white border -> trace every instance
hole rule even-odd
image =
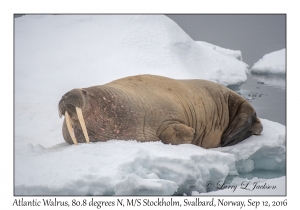
[[[297,159],[299,140],[299,135],[297,132],[299,123],[299,119],[298,88],[297,75],[300,70],[298,64],[299,57],[297,52],[299,48],[299,15],[297,3],[289,3],[286,1],[275,1],[271,0],[263,1],[254,0],[245,2],[235,0],[230,2],[213,0],[209,1],[196,1],[186,0],[182,1],[170,0],[165,1],[159,0],[146,1],[136,0],[123,0],[95,1],[87,0],[83,1],[57,0],[48,1],[30,0],[13,0],[15,1],[1,0],[1,17],[0,21],[1,35],[1,48],[0,52],[1,64],[0,77],[1,125],[1,138],[2,142],[1,149],[1,180],[0,184],[1,190],[1,197],[0,206],[4,206],[8,209],[13,208],[12,204],[14,200],[13,193],[13,14],[16,13],[156,13],[160,14],[181,13],[220,13],[224,14],[229,13],[247,14],[259,13],[263,14],[268,13],[276,13],[287,14],[287,117],[287,142],[288,146],[287,155],[288,163],[287,180],[287,197],[272,197],[268,200],[281,200],[288,199],[288,207],[298,207],[298,183],[295,177],[299,173]],[[249,198],[243,197],[223,197],[228,200],[246,200]],[[268,197],[254,197],[253,199],[261,201],[266,200]],[[108,200],[115,198],[103,197]],[[69,197],[64,197],[68,200],[73,200]],[[164,206],[159,209],[166,209]]]

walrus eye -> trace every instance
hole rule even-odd
[[[82,90],[83,94],[86,95],[88,94],[86,90]]]

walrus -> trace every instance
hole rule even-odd
[[[138,75],[119,79],[103,85],[88,87],[89,88],[74,89],[64,94],[59,102],[58,107],[60,117],[65,116],[62,128],[63,139],[70,144],[90,142],[107,141],[112,139],[127,140],[135,140],[140,142],[157,141],[172,145],[185,144],[193,144],[205,148],[210,148],[230,146],[236,144],[253,135],[258,135],[262,132],[263,127],[254,109],[247,100],[235,92],[224,86],[213,82],[199,79],[185,80],[177,80],[165,77],[152,75]]]

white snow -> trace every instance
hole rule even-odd
[[[260,60],[255,63],[251,69],[252,74],[253,73],[260,74],[284,74],[286,73],[286,69],[285,65],[286,63],[285,59],[286,55],[286,51],[285,48],[274,52],[272,52],[263,56]]]
[[[202,193],[206,191],[206,182],[224,181],[228,175],[236,175],[262,169],[271,170],[285,170],[285,126],[263,119],[264,130],[261,136],[254,136],[232,147],[212,149],[207,150],[193,145],[183,145],[175,146],[154,142],[141,143],[134,141],[123,141],[117,140],[72,146],[64,142],[61,132],[62,120],[58,116],[57,106],[62,95],[70,89],[103,84],[112,80],[126,76],[138,74],[154,74],[183,79],[199,78],[215,81],[224,85],[238,84],[246,80],[247,65],[241,61],[241,52],[226,49],[207,43],[194,41],[175,23],[164,15],[58,15],[52,16],[26,15],[15,20],[15,195],[162,195]]]
[[[230,57],[235,57],[237,59],[242,61],[242,54],[240,50],[234,50],[223,48],[219,46],[209,43],[202,41],[196,41],[197,43],[198,44],[203,47],[206,47],[221,53],[225,55],[228,55]]]
[[[126,141],[114,140],[89,144],[69,145],[65,143],[48,148],[37,145],[29,144],[17,152],[15,158],[15,195],[21,195],[171,195],[176,194],[183,195],[184,193],[188,195],[207,192],[207,182],[223,182],[228,175],[236,175],[261,169],[274,171],[286,169],[285,158],[286,152],[285,143],[285,126],[263,119],[264,130],[260,136],[253,136],[237,145],[223,148],[206,149],[193,145],[166,145],[160,142],[151,142],[141,143],[134,141]],[[272,193],[285,194],[284,188],[279,187]],[[243,194],[243,190],[236,192]],[[282,183],[282,178],[277,180]],[[277,184],[276,179],[272,184]]]

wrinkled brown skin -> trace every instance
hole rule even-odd
[[[64,115],[66,110],[70,115],[73,122],[74,133],[77,139],[78,143],[86,143],[74,106],[79,106],[82,110],[88,133],[91,142],[104,141],[113,139],[128,140],[135,140],[143,142],[154,141],[162,141],[163,143],[176,145],[181,144],[193,144],[205,148],[213,148],[221,146],[229,146],[237,143],[254,134],[257,135],[261,133],[263,127],[252,106],[242,97],[233,91],[223,86],[213,82],[198,79],[192,80],[176,80],[160,76],[144,75],[140,75],[119,79],[104,85],[80,89],[74,89],[64,95],[59,103],[59,112]],[[66,142],[73,144],[64,119],[63,126],[63,136]]]

